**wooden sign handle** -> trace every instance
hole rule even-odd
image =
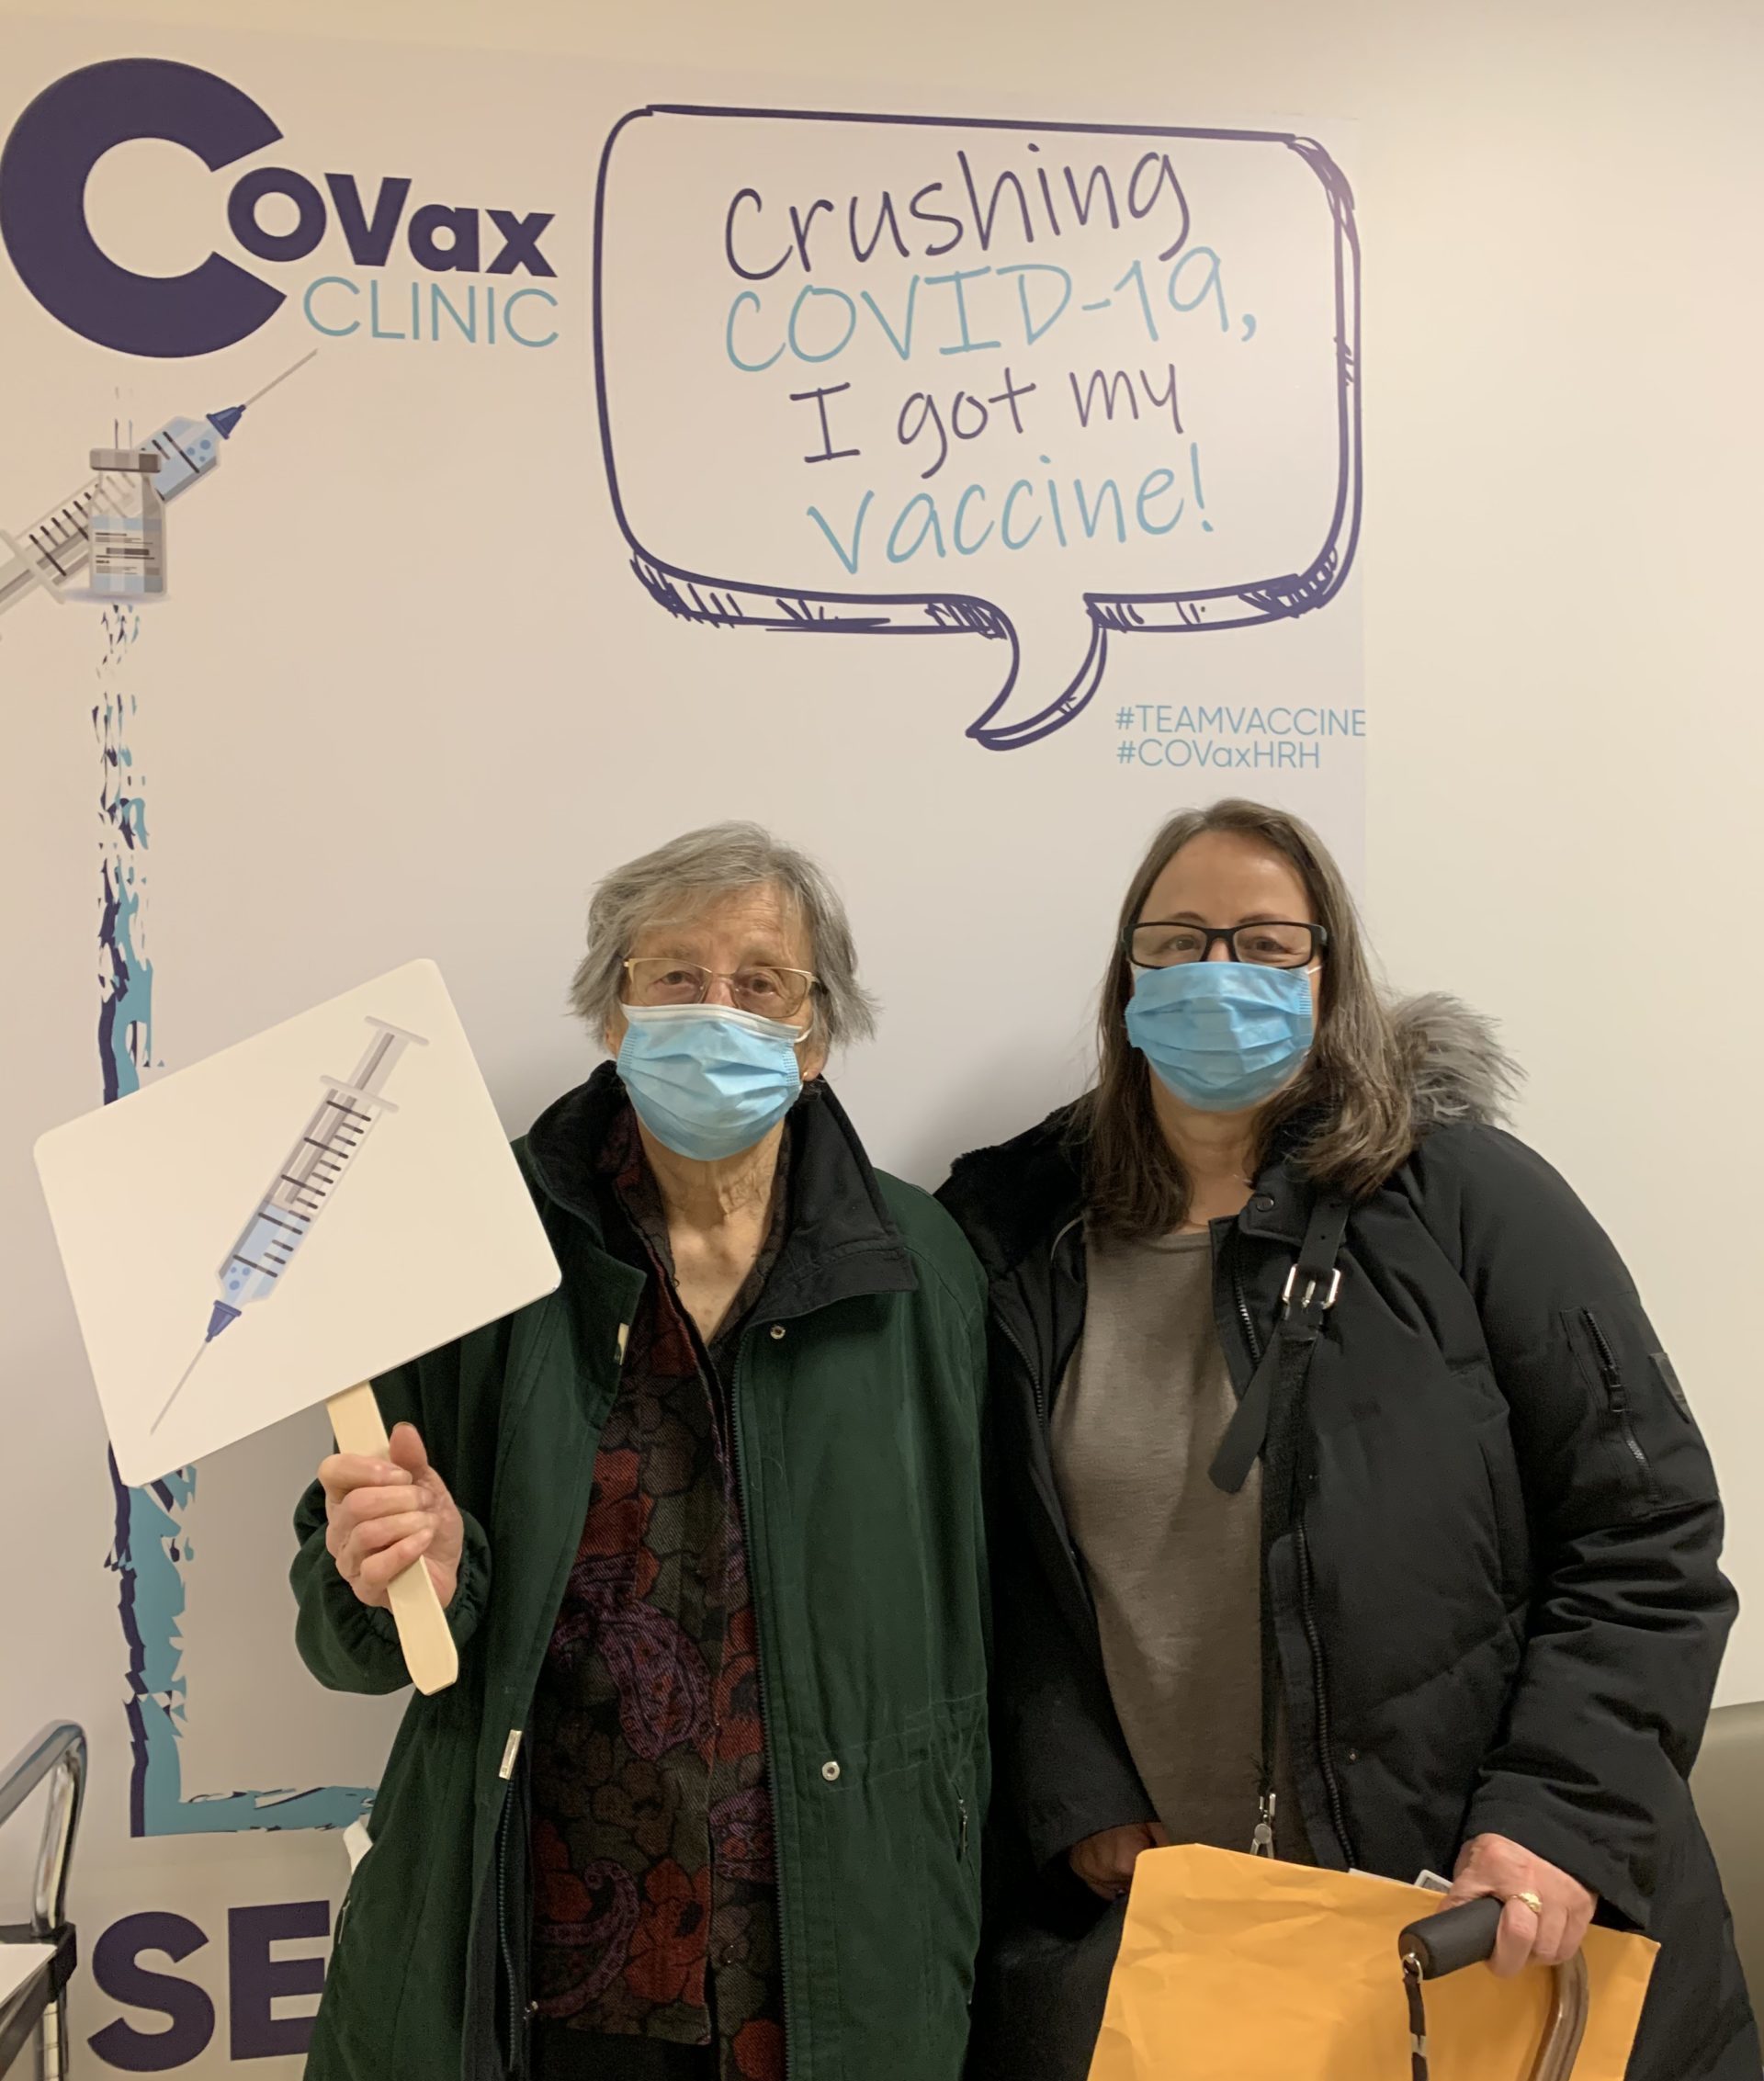
[[[390,1601],[406,1666],[416,1690],[431,1695],[455,1682],[458,1672],[458,1652],[437,1592],[424,1559],[419,1558],[390,1584]],[[379,1460],[390,1460],[390,1440],[371,1385],[363,1383],[329,1398],[326,1407],[340,1452]]]

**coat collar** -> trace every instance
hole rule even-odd
[[[1005,1276],[1038,1249],[1044,1249],[1083,1211],[1081,1178],[1071,1153],[1069,1135],[1073,1107],[1063,1107],[1008,1142],[969,1152],[957,1159],[937,1197],[965,1232],[990,1279]]]
[[[848,1116],[822,1079],[809,1081],[789,1116],[788,1229],[758,1310],[766,1320],[792,1319],[856,1295],[916,1291],[917,1282],[910,1253],[888,1210],[878,1181]],[[542,1193],[586,1227],[596,1248],[605,1249],[594,1160],[613,1124],[629,1103],[614,1062],[601,1064],[587,1082],[558,1100],[535,1124],[526,1141],[529,1165]]]
[[[1057,1235],[1082,1216],[1082,1180],[1072,1148],[1072,1106],[1066,1106],[1009,1142],[959,1158],[938,1197],[966,1232],[991,1278],[1007,1274],[1033,1252],[1048,1248]],[[1236,1226],[1259,1238],[1297,1245],[1304,1237],[1314,1191],[1289,1159],[1308,1123],[1297,1120],[1285,1124]]]

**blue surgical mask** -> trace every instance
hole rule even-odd
[[[800,1093],[802,1080],[796,1048],[808,1035],[801,1030],[730,1006],[622,1006],[628,1027],[617,1055],[617,1069],[640,1121],[664,1146],[681,1156],[706,1161],[724,1159],[756,1145],[784,1118]]]
[[[1135,990],[1125,1017],[1129,1037],[1172,1094],[1198,1111],[1221,1112],[1246,1111],[1291,1082],[1306,1059],[1315,1035],[1309,971],[1209,960],[1136,971]]]

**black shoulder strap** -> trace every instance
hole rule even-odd
[[[1210,1469],[1210,1480],[1225,1493],[1239,1493],[1258,1458],[1265,1459],[1262,1491],[1261,1674],[1261,1761],[1259,1817],[1250,1846],[1253,1854],[1275,1855],[1275,1768],[1280,1689],[1279,1653],[1267,1567],[1273,1543],[1286,1528],[1296,1501],[1291,1490],[1297,1453],[1291,1419],[1297,1410],[1323,1320],[1340,1291],[1339,1256],[1351,1210],[1346,1195],[1327,1191],[1315,1203],[1300,1252],[1286,1280],[1276,1331],[1256,1367]]]
[[[1334,1302],[1340,1283],[1337,1261],[1351,1210],[1351,1202],[1340,1193],[1327,1192],[1316,1201],[1300,1252],[1287,1279],[1276,1332],[1257,1366],[1209,1470],[1213,1485],[1227,1493],[1238,1494],[1268,1441],[1276,1399],[1290,1408],[1305,1379],[1326,1314]]]

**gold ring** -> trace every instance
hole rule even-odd
[[[1526,1906],[1535,1917],[1542,1918],[1543,1904],[1539,1894],[1533,1891],[1522,1891],[1515,1894],[1511,1898]]]

